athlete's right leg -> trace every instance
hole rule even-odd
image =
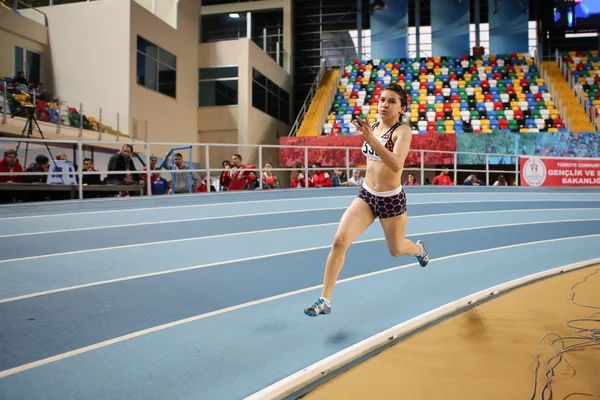
[[[346,252],[350,246],[373,222],[375,218],[368,204],[360,198],[356,198],[351,204],[344,214],[341,219],[334,237],[333,244],[327,259],[324,276],[322,295],[320,299],[312,307],[305,309],[305,313],[310,316],[315,316],[321,313],[329,313],[329,304],[334,286],[345,262],[345,256]]]

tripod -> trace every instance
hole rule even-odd
[[[25,106],[24,108],[27,113],[27,119],[25,124],[22,130],[21,138],[24,138],[27,133],[27,138],[31,138],[33,135],[33,124],[35,124],[37,132],[39,132],[41,138],[45,140],[45,138],[41,129],[38,124],[37,120],[35,116],[35,108],[32,106]],[[25,151],[25,157],[23,165],[26,166],[27,164],[28,151],[29,147],[29,142],[26,142]],[[46,141],[44,141],[47,150],[50,157],[50,161],[54,159],[52,155],[51,151]],[[23,142],[19,141],[16,147],[16,152],[18,153],[20,145]],[[19,114],[11,115],[11,119],[15,117],[20,115]]]

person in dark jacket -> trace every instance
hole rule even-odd
[[[42,155],[38,155],[35,160],[25,171],[32,174],[23,176],[23,182],[30,184],[47,184],[48,175],[37,175],[33,173],[46,173],[49,171],[50,163],[48,157]],[[26,201],[40,201],[49,200],[52,192],[46,191],[36,191],[38,190],[26,193]]]
[[[107,175],[106,182],[110,184],[145,184],[145,182],[139,173],[132,173],[136,170],[133,159],[131,157],[134,147],[126,143],[119,152],[113,155],[109,160],[108,167],[108,171],[121,172],[119,173],[108,173]]]

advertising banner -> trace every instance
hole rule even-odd
[[[440,153],[424,152],[424,158],[425,165],[452,165],[454,161],[454,153],[456,149],[456,134],[423,134],[421,135],[412,135],[411,150],[424,150],[447,151],[447,153]],[[340,147],[353,147],[349,152],[349,167],[361,167],[366,165],[366,157],[360,152],[363,142],[359,136],[317,136],[313,137],[281,137],[280,146],[317,146]],[[346,167],[346,150],[341,148],[308,149],[308,160],[309,166],[318,161],[324,167]],[[301,148],[280,148],[280,167],[292,167],[296,161],[304,164],[305,151]],[[420,152],[410,152],[407,157],[405,166],[418,166],[421,162]]]
[[[408,0],[371,0],[370,5],[371,48],[372,59],[386,59],[405,58],[408,54],[408,29],[409,25],[408,6]]]
[[[521,186],[574,186],[585,187],[600,186],[600,160],[553,159],[534,157],[524,157],[520,159],[521,175]]]
[[[470,1],[442,0],[431,0],[430,5],[433,55],[442,56],[453,56],[466,54],[470,54],[470,37],[469,26],[470,16],[469,9]]]

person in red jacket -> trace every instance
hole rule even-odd
[[[448,174],[449,171],[447,169],[443,171],[439,174],[439,175],[435,177],[432,183],[432,185],[453,185],[453,184],[452,180]]]
[[[312,165],[313,170],[314,168],[313,174],[310,180],[310,186],[315,187],[331,187],[332,183],[330,175],[325,171],[320,171],[321,164],[317,162]]]
[[[4,152],[4,158],[0,162],[0,172],[5,173],[19,173],[23,172],[23,169],[19,162],[17,158],[17,153],[13,150],[8,150]],[[9,182],[19,183],[23,182],[23,175],[10,176],[4,175],[0,177],[0,183],[4,183]]]
[[[244,165],[242,163],[242,156],[238,154],[233,154],[232,159],[231,178],[229,182],[227,190],[248,190],[249,188],[256,179],[256,175],[250,171],[244,171],[244,169],[253,169],[256,167],[252,164]]]

